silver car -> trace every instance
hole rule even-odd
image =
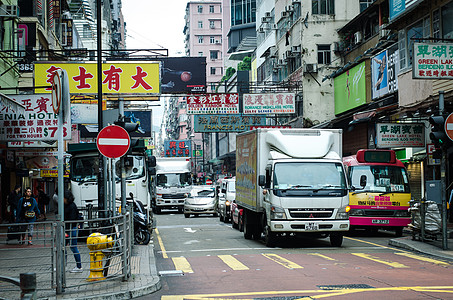
[[[184,217],[188,218],[192,215],[207,214],[211,214],[216,217],[217,215],[216,209],[217,203],[216,204],[217,199],[214,185],[194,185],[191,190],[186,199],[184,205]]]

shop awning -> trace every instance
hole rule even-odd
[[[21,114],[25,113],[25,106],[22,105],[5,95],[0,93],[0,111],[3,113],[17,113]]]

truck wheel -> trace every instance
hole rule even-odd
[[[178,213],[183,213],[184,211],[184,207],[178,207]]]
[[[238,228],[240,232],[243,232],[244,231],[243,218],[243,217],[244,216],[240,215],[238,221],[239,225],[238,223]]]
[[[341,247],[343,240],[343,235],[340,233],[331,233],[330,236],[330,240],[331,246],[336,247]]]
[[[233,221],[235,220],[232,220],[232,228],[237,229],[239,228],[238,224]]]
[[[185,218],[189,218],[190,216],[190,214],[186,213],[184,215]]]
[[[161,212],[161,208],[159,207],[155,207],[155,212],[156,214],[160,214]]]
[[[244,217],[244,238],[249,240],[252,239],[253,235],[251,225],[248,223],[247,216],[246,214]]]
[[[224,218],[222,214],[220,212],[219,217],[220,222],[224,222]]]
[[[398,227],[396,228],[395,229],[395,236],[398,237],[402,237],[403,235],[403,227]]]
[[[266,225],[264,229],[264,241],[266,246],[269,247],[275,247],[276,241],[276,234],[270,230],[269,226]]]

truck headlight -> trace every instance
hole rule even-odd
[[[352,216],[363,216],[365,215],[365,211],[362,209],[352,209],[349,211],[349,215]]]
[[[397,210],[395,213],[395,217],[409,217],[410,215],[408,210]]]
[[[336,215],[336,219],[340,219],[345,220],[349,218],[349,213],[348,215],[347,208],[349,207],[343,207],[339,209]]]
[[[230,204],[230,203],[227,199],[225,202],[226,207],[227,206],[231,205]]]
[[[275,219],[282,220],[287,219],[286,214],[283,208],[280,207],[272,206],[270,212],[270,216],[271,220],[277,220]]]

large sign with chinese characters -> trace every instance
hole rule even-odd
[[[420,79],[453,79],[453,43],[444,44],[414,43],[412,69],[413,73],[413,78]]]
[[[334,93],[335,111],[335,115],[339,114],[360,106],[366,103],[366,85],[365,66],[365,62],[364,62],[350,69],[338,76],[334,78]]]
[[[295,93],[269,93],[267,94],[244,94],[243,99],[244,114],[290,114],[295,113]]]
[[[15,101],[25,107],[25,112],[20,113],[4,110],[0,110],[0,140],[15,141],[57,141],[58,117],[53,111],[51,104],[50,94],[36,94],[34,95],[16,95],[12,97]],[[63,131],[64,139],[68,140],[71,139],[71,126],[69,114],[64,124]]]
[[[425,129],[424,124],[420,123],[381,123],[376,125],[376,144],[377,148],[409,147],[425,147]]]
[[[262,126],[266,125],[266,116],[255,116],[247,115],[236,114],[232,115],[194,115],[194,132],[203,132],[207,133],[214,132],[241,132],[250,130],[250,126]]]
[[[192,95],[187,97],[187,110],[188,114],[235,114],[239,113],[239,97],[237,93],[229,94],[216,94],[212,94],[196,95]]]
[[[120,63],[113,62],[102,64],[102,75],[103,93],[111,93],[115,94],[119,93],[132,94],[160,94],[159,62],[146,62]],[[81,62],[73,63],[56,62],[54,63],[36,63],[34,76],[35,80],[35,93],[51,93],[51,78],[54,71],[59,68],[66,70],[69,78],[70,94],[97,93],[97,63],[85,63]]]
[[[191,151],[191,145],[190,140],[165,140],[164,143],[164,157],[190,157]]]
[[[371,61],[372,83],[372,98],[376,99],[391,93],[398,91],[398,77],[399,69],[398,48],[396,44],[373,57]]]

